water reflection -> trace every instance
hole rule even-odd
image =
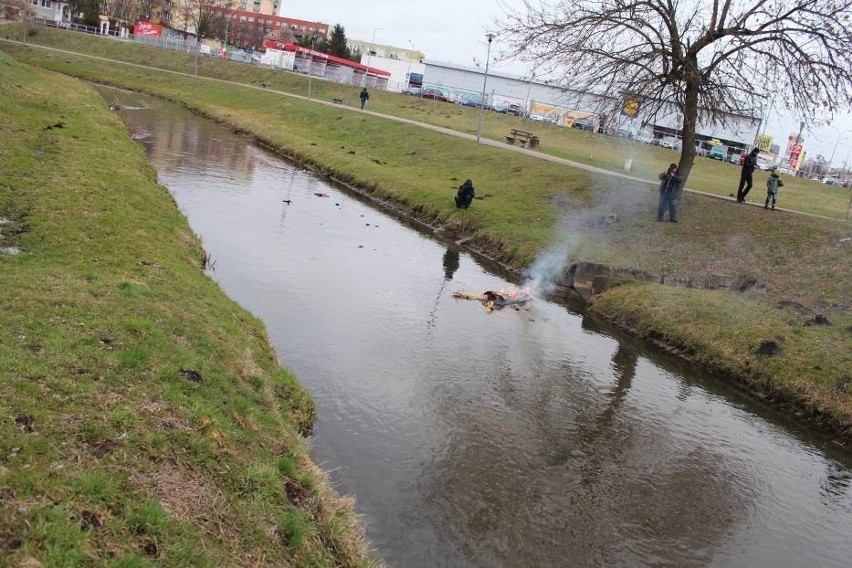
[[[480,291],[505,287],[504,278],[484,270],[470,256],[415,232],[313,176],[284,163],[174,106],[140,101],[151,109],[126,112],[131,131],[141,136],[161,177],[218,263],[215,277],[229,294],[264,320],[279,355],[316,397],[320,416],[312,451],[343,492],[355,492],[373,544],[391,566],[845,566],[852,553],[852,508],[849,455],[801,432],[716,381],[698,375],[632,341],[623,339],[600,322],[538,298],[527,311],[503,310],[486,315],[480,304],[452,299],[454,289]]]
[[[459,251],[451,247],[448,247],[444,255],[443,260],[444,273],[446,281],[452,280],[454,274],[458,269],[460,265],[460,256]]]

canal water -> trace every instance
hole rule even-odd
[[[507,278],[466,253],[423,234],[323,180],[174,105],[124,92],[119,93],[130,134],[145,146],[151,161],[216,264],[211,275],[231,297],[264,320],[282,364],[296,374],[317,401],[319,418],[311,444],[313,455],[342,493],[354,494],[375,553],[390,566],[420,567],[645,566],[848,566],[852,555],[852,460],[848,451],[792,425],[713,378],[700,375],[566,305],[537,297],[526,309],[506,308],[489,313],[478,302],[453,298],[453,291],[480,292],[507,287]]]

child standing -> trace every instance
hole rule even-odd
[[[771,200],[771,209],[774,211],[779,188],[783,186],[783,182],[780,178],[778,168],[774,168],[767,180],[767,196],[765,202],[764,208],[768,210]]]

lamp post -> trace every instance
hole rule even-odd
[[[844,135],[852,132],[852,130],[847,130],[839,133],[837,139],[833,148],[831,156],[828,162],[829,171],[831,170],[833,161],[840,141],[842,140]]]
[[[199,69],[200,46],[200,34],[196,33],[196,48],[195,66],[194,73],[197,77]]]
[[[412,63],[412,59],[413,53],[410,52],[409,57],[408,69],[406,74],[405,93],[409,92],[410,88],[410,79]],[[414,45],[412,41],[408,40],[412,52],[414,51]]]
[[[494,34],[489,33],[486,36],[488,44],[486,62],[480,106],[480,111],[477,132],[477,144],[480,144],[482,126],[484,111],[484,106],[486,90],[488,72],[490,60],[490,50],[491,44],[494,38]]]
[[[373,48],[375,42],[376,32],[382,29],[381,27],[374,28],[370,44],[368,48],[368,56],[366,65],[368,69],[365,72],[363,85],[366,86],[367,79],[368,73],[369,75],[369,70]]]
[[[310,101],[312,92],[312,77],[313,55],[313,51],[315,36],[312,34],[310,42],[310,57],[308,67],[308,93],[307,97]]]

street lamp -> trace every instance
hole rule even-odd
[[[409,58],[408,69],[406,75],[405,93],[410,91],[410,79],[412,63],[412,58],[414,54],[414,50],[415,50],[413,42],[410,40],[408,40],[412,53],[409,54]]]
[[[372,48],[375,42],[376,32],[382,29],[381,27],[375,27],[373,32],[370,45],[368,48],[368,55],[366,67],[369,68],[365,71],[364,80],[364,85],[366,85],[367,77],[369,73],[370,61],[371,63]]]
[[[307,97],[309,101],[311,99],[312,83],[312,77],[313,55],[313,50],[315,38],[315,35],[312,35],[310,41],[310,57],[308,67],[308,93]]]
[[[194,73],[197,77],[199,69],[200,46],[201,45],[200,40],[200,34],[196,33],[196,48],[195,66]]]
[[[491,33],[486,35],[488,44],[486,62],[480,106],[480,111],[477,132],[477,144],[481,143],[480,142],[484,110],[484,106],[486,90],[488,71],[490,60],[490,47],[495,35]]]
[[[844,135],[852,132],[852,130],[848,130],[839,132],[837,139],[833,148],[831,156],[828,162],[829,171],[831,170],[834,157],[839,144]]]

